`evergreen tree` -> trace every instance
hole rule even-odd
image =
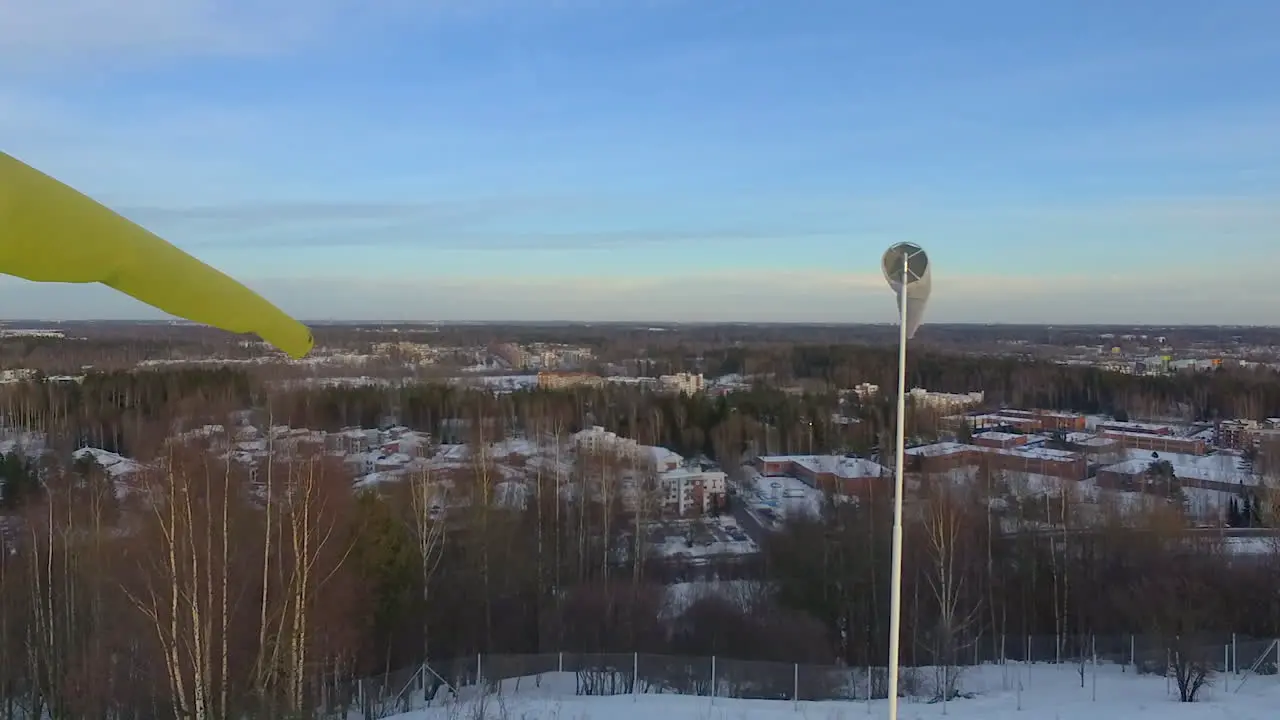
[[[0,504],[7,509],[14,509],[19,507],[25,502],[39,493],[39,479],[36,467],[14,450],[0,457]]]

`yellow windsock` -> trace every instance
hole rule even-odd
[[[161,238],[70,187],[0,151],[0,272],[38,282],[101,283],[172,315],[234,333],[253,333],[295,359],[307,355],[314,343],[309,329],[240,283],[191,256]]]

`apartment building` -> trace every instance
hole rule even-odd
[[[1222,420],[1214,427],[1214,443],[1217,447],[1242,450],[1280,440],[1280,418],[1269,418],[1263,422],[1247,419]]]
[[[326,449],[332,452],[351,454],[368,452],[378,445],[380,440],[379,430],[351,427],[347,427],[336,433],[330,433],[325,436]]]
[[[612,453],[627,457],[638,457],[640,445],[633,439],[621,436],[600,426],[594,426],[575,433],[571,438],[572,446],[578,450],[594,454]]]
[[[537,379],[537,388],[551,390],[575,387],[600,387],[605,380],[600,376],[582,372],[554,371],[538,372]]]
[[[863,382],[852,388],[852,392],[860,399],[865,399],[873,397],[880,393],[880,386],[877,384]]]
[[[968,393],[954,393],[932,392],[922,388],[912,388],[908,393],[909,399],[917,407],[944,410],[952,410],[979,405],[984,401],[985,394],[982,390]]]
[[[699,373],[692,373],[682,372],[671,375],[664,375],[659,377],[659,384],[668,391],[689,395],[694,395],[703,391],[705,386],[705,380],[703,375]]]
[[[678,468],[660,474],[658,478],[659,486],[662,490],[663,510],[683,517],[704,515],[723,505],[727,490],[727,475],[720,471],[706,471],[690,468]]]
[[[528,367],[530,360],[530,354],[517,344],[513,343],[503,343],[493,347],[492,352],[499,357],[508,363],[511,367],[519,369]]]
[[[1259,424],[1256,420],[1243,419],[1221,420],[1215,427],[1214,444],[1220,448],[1243,449],[1250,444],[1249,431],[1257,429]]]

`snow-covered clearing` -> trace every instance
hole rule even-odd
[[[1213,686],[1202,691],[1203,700],[1189,704],[1177,703],[1175,685],[1160,676],[1138,675],[1117,665],[1099,665],[1095,676],[1092,667],[1087,666],[1083,686],[1077,665],[1012,665],[965,668],[961,681],[962,688],[974,696],[941,704],[903,698],[898,715],[905,720],[946,717],[961,720],[1206,720],[1210,719],[1255,720],[1275,718],[1280,701],[1280,684],[1274,676],[1251,676],[1237,692],[1242,676],[1232,675],[1216,678]],[[887,700],[798,702],[787,700],[747,700],[664,694],[585,696],[575,694],[581,680],[573,673],[552,672],[535,677],[514,678],[503,681],[497,691],[480,696],[471,688],[463,688],[457,699],[443,690],[431,707],[395,716],[399,720],[646,720],[657,717],[666,720],[851,720],[862,717],[886,718]]]

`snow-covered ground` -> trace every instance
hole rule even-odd
[[[686,611],[697,601],[713,597],[736,603],[742,603],[747,599],[760,594],[760,584],[752,581],[742,580],[686,582],[674,583],[666,586],[666,594],[664,600],[663,615],[667,617],[675,617]]]
[[[1198,703],[1178,703],[1175,686],[1163,677],[1136,674],[1114,665],[1087,666],[1083,683],[1075,665],[990,666],[964,669],[960,685],[973,696],[944,703],[902,699],[898,715],[905,720],[948,717],[958,720],[1219,720],[1258,720],[1275,718],[1280,702],[1280,684],[1275,677],[1253,676],[1240,687],[1240,676],[1217,677]],[[557,672],[531,677],[504,680],[496,692],[483,695],[464,687],[456,698],[443,690],[430,707],[395,716],[398,720],[482,720],[647,720],[660,717],[666,720],[849,720],[862,717],[886,717],[888,710],[887,700],[802,702],[786,700],[747,700],[664,694],[585,696],[575,694],[580,681],[574,673]]]
[[[816,517],[820,514],[823,500],[823,493],[796,478],[788,476],[764,476],[750,464],[742,467],[743,479],[742,487],[744,500],[748,503],[755,514],[760,515],[765,510],[770,510],[779,520],[794,519],[801,517]]]
[[[454,378],[454,384],[463,384],[473,386],[479,386],[494,392],[511,392],[530,389],[536,387],[538,378],[536,374],[523,374],[519,375],[498,375]],[[478,369],[470,368],[464,369],[464,372],[483,372],[487,369],[482,367]]]
[[[758,551],[757,545],[740,529],[732,518],[714,516],[695,520],[677,520],[654,523],[647,529],[654,553],[663,557],[684,559],[695,562],[717,556],[752,554]]]

